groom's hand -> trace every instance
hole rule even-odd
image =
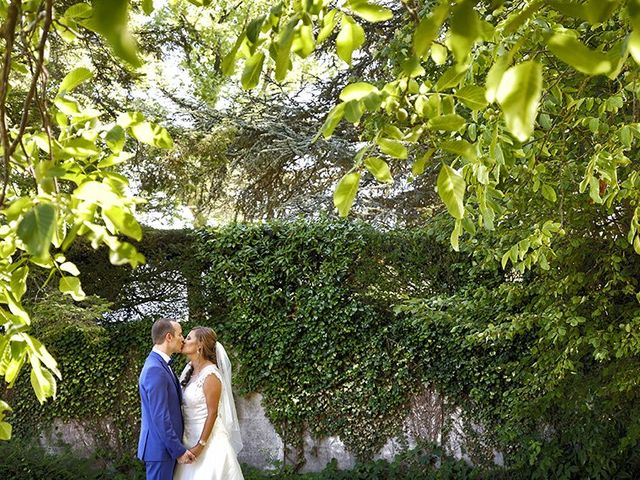
[[[190,450],[186,450],[184,454],[177,458],[178,463],[183,464],[188,464],[193,462],[196,458],[196,457]]]

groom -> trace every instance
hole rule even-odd
[[[142,419],[140,437],[138,447],[138,457],[145,462],[147,480],[172,480],[176,460],[180,463],[191,463],[196,457],[182,445],[183,425],[181,410],[181,393],[178,380],[169,365],[170,355],[181,351],[184,343],[182,328],[178,322],[164,318],[158,320],[153,324],[151,334],[154,345],[152,351],[147,358],[139,378],[139,390],[142,407]]]

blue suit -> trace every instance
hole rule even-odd
[[[142,416],[141,429],[138,447],[138,457],[145,462],[147,473],[147,480],[172,480],[176,459],[186,452],[186,448],[182,445],[181,440],[183,433],[183,422],[181,408],[181,390],[177,378],[169,366],[159,354],[152,351],[146,360],[139,378],[139,390],[142,408]]]

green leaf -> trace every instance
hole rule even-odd
[[[355,124],[359,122],[364,112],[364,108],[361,102],[357,100],[353,100],[345,103],[344,118],[348,121]]]
[[[358,190],[361,173],[357,172],[351,172],[342,177],[342,178],[338,183],[333,196],[334,205],[338,210],[341,217],[345,218],[348,214],[351,208]]]
[[[613,13],[618,7],[620,3],[620,0],[589,0],[587,4],[583,7],[587,19],[593,26],[604,22],[611,17]]]
[[[336,25],[339,18],[335,17],[338,12],[335,8],[326,13],[323,19],[322,27],[318,35],[316,40],[318,44],[323,43],[332,33]]]
[[[70,295],[74,300],[79,301],[83,300],[86,296],[81,287],[81,284],[79,278],[70,276],[61,276],[59,283],[59,290],[64,294]]]
[[[486,79],[486,87],[485,98],[489,103],[493,103],[496,99],[497,92],[499,88],[502,77],[507,69],[510,62],[508,55],[503,55],[496,60],[488,72]]]
[[[74,263],[68,261],[63,263],[62,263],[59,268],[63,271],[64,271],[71,274],[71,275],[76,276],[80,275],[80,271]]]
[[[632,56],[636,63],[640,65],[640,30],[634,29],[629,38],[628,47],[629,45],[629,52]]]
[[[105,137],[106,143],[110,150],[115,153],[120,153],[124,147],[125,143],[125,131],[120,125],[116,125],[108,131]]]
[[[522,25],[544,4],[543,0],[533,0],[523,9],[516,9],[513,15],[510,15],[505,22],[505,25],[502,32],[505,37],[515,33],[519,28]]]
[[[377,157],[369,157],[364,160],[364,164],[367,169],[379,182],[386,183],[393,183],[393,178],[390,171],[388,164],[382,159]]]
[[[354,21],[352,17],[343,14],[341,28],[336,39],[336,48],[338,56],[350,66],[353,52],[361,47],[365,41],[365,33],[363,28]]]
[[[135,68],[140,67],[142,63],[139,57],[137,43],[128,28],[129,14],[128,10],[129,6],[129,0],[93,0],[93,14],[90,20],[86,25],[93,28],[92,29],[103,36],[112,49],[115,55],[124,60]]]
[[[246,38],[250,43],[255,44],[258,40],[261,28],[266,18],[264,15],[255,19],[250,22],[246,29]]]
[[[0,440],[9,440],[11,439],[12,431],[12,427],[9,423],[2,421],[0,423]]]
[[[458,156],[462,156],[467,159],[471,161],[475,160],[476,157],[473,145],[465,140],[446,140],[438,144],[438,147],[443,150],[448,152],[453,153]]]
[[[145,262],[145,257],[140,253],[137,250],[134,246],[127,242],[119,242],[116,248],[110,250],[109,258],[111,263],[114,265],[119,265],[130,264],[132,268],[136,268],[140,264]]]
[[[462,222],[460,219],[456,219],[455,224],[450,237],[450,242],[452,246],[452,247],[455,251],[459,251],[459,237],[461,236],[462,232]]]
[[[58,368],[56,360],[52,356],[47,350],[41,342],[27,334],[22,334],[21,337],[28,346],[31,351],[32,358],[34,355],[48,368],[60,378],[61,378],[61,374]]]
[[[380,22],[391,19],[394,16],[391,10],[382,6],[370,3],[366,0],[349,0],[347,3],[347,7],[351,9],[356,15],[372,23]]]
[[[68,139],[63,145],[64,152],[74,157],[79,158],[85,158],[100,154],[100,150],[95,143],[81,137]]]
[[[42,367],[39,361],[36,357],[31,357],[32,368],[30,377],[32,386],[37,398],[40,403],[44,403],[47,398],[56,396],[56,381],[52,374],[47,369]]]
[[[472,46],[481,35],[480,22],[477,14],[474,8],[477,0],[463,0],[453,7],[450,23],[450,35],[446,43],[459,64],[465,64]]]
[[[625,148],[630,148],[632,143],[632,135],[631,128],[627,125],[623,126],[618,132],[619,137],[623,146],[627,147]]]
[[[342,91],[339,96],[340,100],[347,102],[351,100],[358,100],[362,99],[370,94],[374,92],[380,92],[375,86],[365,82],[358,82],[346,86]]]
[[[435,90],[439,92],[458,85],[467,73],[467,69],[459,65],[454,65],[445,71],[440,77],[436,83]]]
[[[72,19],[86,19],[92,16],[92,8],[90,4],[86,3],[76,3],[68,8],[64,13],[64,17]]]
[[[408,155],[407,149],[401,141],[379,137],[376,142],[382,152],[386,154],[395,158],[402,159],[406,159]]]
[[[343,117],[345,112],[345,107],[346,103],[340,103],[332,108],[332,109],[328,114],[323,125],[317,134],[312,138],[314,143],[319,137],[321,134],[326,139],[330,137],[337,126]]]
[[[565,33],[557,33],[550,38],[547,42],[548,48],[561,60],[581,72],[590,75],[609,74],[613,68],[612,62],[605,53],[592,50],[587,47],[573,36]]]
[[[173,147],[173,141],[166,129],[154,123],[145,121],[133,124],[129,127],[132,135],[138,140],[144,143],[160,148],[169,149]]]
[[[223,58],[222,65],[222,73],[227,76],[232,75],[235,69],[236,62],[236,58],[238,51],[247,38],[244,31],[237,39],[234,45],[229,53]]]
[[[541,65],[534,61],[528,61],[512,67],[506,71],[502,77],[496,96],[498,102],[504,114],[507,128],[519,141],[524,142],[531,136],[533,132],[542,90],[542,70]]]
[[[119,203],[120,199],[107,184],[94,181],[89,181],[81,184],[73,193],[76,198],[90,202],[97,203],[105,207],[106,207]]]
[[[412,43],[413,49],[417,56],[424,57],[431,47],[433,42],[441,28],[444,21],[447,17],[449,12],[449,2],[446,0],[441,0],[438,6],[427,16],[422,18],[417,28],[414,33]]]
[[[93,76],[92,72],[88,68],[80,67],[73,70],[66,75],[62,81],[60,85],[58,90],[58,94],[63,94],[71,91],[79,85]]]
[[[153,0],[142,0],[142,7],[143,11],[146,15],[150,15],[153,12],[154,8]]]
[[[20,301],[27,289],[27,285],[26,282],[29,271],[29,267],[25,266],[15,269],[11,274],[11,278],[10,283],[11,291],[15,297],[17,301]]]
[[[429,162],[435,150],[434,148],[430,148],[418,159],[414,163],[412,167],[412,174],[416,176],[421,175],[424,171],[428,162]]]
[[[466,120],[459,115],[455,114],[450,114],[446,115],[443,115],[430,119],[427,124],[428,128],[433,130],[454,131],[459,131],[466,124]]]
[[[277,43],[276,66],[276,72],[275,77],[276,81],[280,82],[284,80],[288,71],[289,71],[291,65],[290,54],[295,32],[295,28],[300,19],[296,18],[289,21],[280,35]]]
[[[431,45],[430,54],[431,58],[436,65],[442,65],[446,63],[447,58],[448,54],[448,50],[445,46],[435,43]]]
[[[541,188],[541,192],[544,198],[551,202],[556,202],[557,198],[555,190],[549,185],[547,184],[543,184]]]
[[[438,194],[444,203],[450,215],[457,219],[463,219],[465,210],[464,207],[464,197],[466,184],[462,176],[455,170],[446,164],[443,164],[437,179]]]
[[[242,86],[246,91],[256,87],[258,85],[264,62],[265,56],[263,52],[259,51],[246,61],[244,69],[242,74],[241,81]]]
[[[112,233],[122,233],[138,241],[142,240],[142,230],[140,225],[132,214],[117,206],[111,206],[103,210],[103,217],[107,217],[108,221],[110,221],[115,229],[110,229]]]
[[[315,49],[315,44],[313,34],[313,26],[311,25],[302,24],[296,31],[292,47],[293,51],[302,58],[308,57]]]
[[[575,0],[546,0],[547,3],[553,8],[564,15],[578,19],[587,19],[587,15],[585,11],[584,5],[579,3]]]
[[[476,85],[467,85],[457,90],[456,97],[465,105],[472,110],[479,110],[485,108],[487,105],[487,101],[485,95],[485,89]]]
[[[46,203],[40,203],[33,207],[25,216],[20,223],[17,230],[17,236],[26,244],[28,252],[38,258],[48,257],[49,248],[53,235],[56,223],[56,211],[53,205]]]

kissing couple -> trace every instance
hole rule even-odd
[[[231,365],[225,350],[217,339],[216,333],[209,327],[195,327],[184,339],[181,325],[172,319],[162,318],[155,321],[150,334],[154,345],[145,362],[139,378],[142,417],[137,456],[145,462],[147,480],[244,480],[236,454],[243,448],[231,386]],[[178,379],[171,368],[171,356],[175,353],[181,353],[187,357],[189,362]]]

